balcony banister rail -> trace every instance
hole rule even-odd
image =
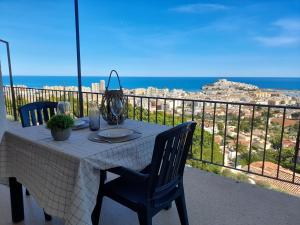
[[[166,97],[154,96],[135,95],[131,94],[125,94],[125,96],[137,98],[152,99],[170,100],[185,101],[189,102],[188,101],[213,103],[237,105],[252,106],[262,107],[279,108],[299,109],[300,109],[300,106],[280,105],[265,104],[255,103],[241,102],[237,102],[214,100],[210,100],[183,98]],[[47,90],[48,91],[63,92],[64,90],[54,89],[41,88],[23,87],[20,86],[19,88],[25,88],[29,90],[36,90],[43,91]],[[82,91],[83,94],[98,94],[102,95],[101,93],[97,93],[86,91]],[[66,90],[64,91],[67,92],[74,93],[78,93],[78,91],[70,90]]]
[[[0,42],[5,44],[6,48],[7,57],[9,73],[10,82],[11,92],[12,99],[13,113],[14,119],[17,120],[17,111],[15,97],[13,80],[12,69],[11,62],[10,49],[9,42],[2,39],[0,39]]]
[[[189,163],[195,167],[208,168],[213,171],[217,168],[226,168],[247,173],[251,175],[267,178],[300,186],[300,154],[299,150],[300,120],[300,107],[296,106],[276,105],[270,105],[250,103],[181,98],[173,98],[154,96],[132,95],[127,93],[126,100],[128,118],[137,120],[174,126],[188,120],[195,120],[198,124],[194,136],[194,141],[189,156]],[[74,115],[78,115],[79,99],[78,92],[73,90],[58,90],[38,88],[14,87],[17,107],[30,102],[51,100],[52,101],[69,101]],[[88,101],[95,101],[100,105],[102,93],[82,91],[84,116],[88,114]],[[9,115],[13,115],[10,86],[4,86],[6,108]],[[299,115],[294,118],[290,118],[294,115]]]

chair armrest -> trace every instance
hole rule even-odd
[[[108,171],[115,174],[120,175],[120,176],[130,180],[138,182],[142,182],[146,181],[149,177],[149,174],[145,174],[138,172],[135,171],[124,167],[117,167],[109,169],[108,170]]]

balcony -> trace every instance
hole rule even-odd
[[[299,118],[291,118],[294,114],[300,112],[300,108],[292,106],[279,106],[244,103],[209,101],[197,99],[177,99],[148,96],[142,96],[126,95],[127,116],[131,119],[173,126],[184,121],[195,120],[198,124],[188,162],[185,175],[185,185],[188,211],[191,224],[220,224],[224,225],[245,224],[260,224],[264,225],[273,224],[297,224],[300,220],[300,216],[296,209],[300,203],[300,185],[299,160]],[[74,115],[76,115],[78,103],[78,92],[68,90],[54,90],[14,87],[17,107],[35,101],[69,101]],[[105,200],[102,215],[102,224],[138,224],[136,214],[125,208],[109,200]],[[42,211],[31,197],[25,199],[25,220],[23,224],[45,224]],[[1,201],[0,218],[4,218],[5,224],[11,224],[9,201],[9,189],[1,185],[0,191]],[[169,211],[165,211],[154,217],[154,224],[180,224],[175,206]],[[84,106],[84,116],[88,113],[88,101],[95,101],[100,105],[102,97],[100,93],[83,92]],[[10,87],[4,87],[5,101],[8,114],[12,119],[14,114]],[[288,192],[289,194],[266,189],[258,186],[230,179],[198,169],[190,168],[191,166],[210,171],[250,183],[254,183],[284,192]],[[280,131],[279,144],[278,150],[270,140],[275,128]],[[57,217],[50,224],[64,224]],[[264,117],[260,122],[256,120],[257,115]],[[285,152],[287,142],[291,152]],[[248,120],[248,128],[241,125]],[[262,158],[254,160],[258,155]],[[216,125],[223,122],[223,126]],[[117,211],[119,217],[114,216]],[[292,130],[290,124],[294,125]]]
[[[205,95],[191,95],[190,99],[178,97],[179,93],[168,95],[163,91],[159,93],[129,91],[125,93],[126,115],[129,119],[170,126],[171,127],[187,121],[196,121],[197,125],[188,157],[184,179],[186,198],[190,224],[225,225],[290,225],[299,224],[300,220],[299,208],[300,204],[300,105],[294,97],[287,100],[275,97],[270,94],[268,101],[264,101],[265,93],[258,91],[242,97],[239,92],[228,100],[223,100],[230,96],[225,93],[231,86],[227,84],[226,89],[218,89],[218,96],[213,95],[209,84],[205,89]],[[93,60],[97,58],[97,46],[101,46],[100,51],[107,61],[126,68],[133,61],[135,66],[143,62],[147,65],[158,65],[159,74],[164,72],[160,67],[170,67],[168,73],[181,72],[176,65],[182,62],[182,67],[189,68],[187,74],[194,70],[191,65],[201,62],[207,71],[211,68],[226,66],[222,70],[229,74],[254,74],[260,71],[286,75],[293,71],[298,77],[299,67],[294,59],[299,30],[297,18],[288,18],[292,13],[297,14],[297,8],[279,4],[257,4],[253,7],[219,3],[210,4],[202,3],[163,4],[158,8],[141,4],[127,4],[129,8],[128,15],[125,5],[112,5],[108,7],[94,1],[92,6],[84,6],[89,12],[83,31],[88,32],[85,40],[92,44],[92,40],[98,41],[89,48],[92,58],[86,60],[90,64],[88,70],[93,71]],[[28,45],[28,62],[35,62],[40,66],[30,65],[34,72],[39,67],[46,73],[50,73],[48,66],[54,67],[56,59],[65,69],[68,65],[61,58],[69,58],[63,52],[70,42],[69,33],[64,32],[66,24],[43,20],[42,15],[62,21],[69,16],[65,7],[53,7],[49,4],[35,12],[33,7],[10,5],[15,13],[29,11],[28,18],[22,17],[17,22],[13,13],[3,13],[4,23],[3,35],[9,37],[17,46]],[[8,73],[10,77],[10,86],[4,87],[5,103],[8,119],[17,121],[21,119],[17,108],[28,103],[40,101],[70,101],[72,117],[83,117],[88,115],[90,101],[100,104],[103,98],[104,83],[94,92],[90,92],[82,86],[82,79],[78,0],[74,0],[77,62],[77,87],[46,87],[42,89],[14,85],[13,76],[11,64],[9,42],[1,39],[0,43],[5,44],[8,64]],[[20,204],[12,212],[20,211],[18,218],[11,214],[10,203],[21,202],[22,187],[12,177],[10,193],[6,186],[0,185],[0,225],[12,225],[11,220],[18,221],[22,212]],[[112,201],[105,198],[101,218],[102,225],[138,225],[138,220],[136,214]],[[24,197],[25,211],[25,220],[20,225],[40,225],[45,224],[42,206],[45,213],[51,213],[43,203],[33,197],[35,193],[30,187],[33,182],[24,183],[32,195]],[[79,224],[86,225],[90,216],[87,204],[69,204],[80,210],[74,212],[53,198],[57,216],[68,211],[67,224],[72,216],[78,220],[70,224]],[[180,225],[176,207],[173,206],[169,211],[164,210],[155,217],[153,223],[159,225]],[[73,198],[91,202],[87,195],[94,192],[90,182],[81,182],[88,185],[88,191]],[[28,33],[34,32],[31,37],[35,45],[30,45],[30,36],[24,35],[18,44],[19,31],[28,30],[28,25],[32,26]],[[16,139],[11,139],[12,150],[7,153],[1,153],[3,145],[0,146],[0,153],[6,156],[12,153],[17,143]],[[48,224],[63,225],[64,221],[55,217]],[[276,47],[288,47],[276,59]],[[37,50],[42,61],[32,58],[32,49]],[[228,65],[236,65],[241,71],[228,71]],[[50,59],[45,58],[40,43],[45,46]],[[20,160],[4,161],[0,163],[19,161],[13,168],[21,168]],[[111,15],[122,15],[120,26],[115,16],[111,20]],[[256,87],[248,84],[248,88],[238,87],[247,92]],[[17,176],[28,169],[21,169],[13,175],[3,176]],[[94,15],[110,15],[96,20]],[[19,135],[27,134],[21,126]],[[19,148],[29,155],[22,144]],[[249,20],[249,15],[255,15],[255,20]],[[46,202],[53,199],[45,194]],[[113,46],[103,48],[100,43]],[[151,68],[146,67],[147,73],[151,74]],[[58,196],[67,199],[67,194],[63,194]],[[51,47],[51,39],[55,44],[56,48]],[[214,52],[218,52],[217,58],[212,57]],[[1,96],[0,109],[4,108]],[[23,63],[22,73],[27,73]],[[60,16],[51,12],[62,12]],[[221,79],[221,86],[227,81]],[[0,117],[5,120],[2,110]],[[86,28],[96,28],[91,32]],[[49,182],[44,190],[54,182]],[[42,39],[37,39],[40,32]],[[51,162],[47,157],[44,162]],[[18,193],[13,191],[18,186]],[[51,168],[49,174],[56,170]],[[150,14],[146,15],[145,7]],[[116,52],[116,60],[112,55]],[[0,64],[0,80],[2,75]],[[38,161],[32,156],[33,162]],[[248,32],[243,32],[245,26]],[[124,54],[124,50],[130,54]]]
[[[300,198],[288,195],[283,193],[272,191],[250,184],[242,183],[207,172],[192,168],[186,168],[185,175],[185,180],[186,198],[190,222],[191,225],[239,225],[244,224],[267,225],[294,225],[299,223],[300,219],[300,215],[297,210],[300,204]],[[120,205],[106,198],[104,201],[100,224],[105,225],[138,225],[138,220],[135,213]],[[19,225],[45,225],[42,209],[37,206],[32,197],[27,197],[24,202],[25,206],[25,221]],[[4,186],[0,186],[0,211],[1,225],[12,225],[10,211],[9,189]],[[175,205],[169,211],[165,211],[160,213],[154,217],[153,224],[158,225],[180,225]],[[63,225],[63,221],[55,217],[53,221],[45,224]]]
[[[156,96],[130,95],[125,95],[126,103],[127,117],[134,120],[173,126],[186,121],[193,120],[198,123],[194,137],[194,142],[190,154],[189,164],[198,168],[205,168],[211,171],[219,173],[224,168],[251,174],[253,179],[262,182],[261,177],[277,181],[270,185],[276,189],[278,185],[283,192],[287,182],[293,186],[291,194],[300,195],[299,187],[300,183],[299,145],[300,133],[300,107],[296,106],[276,105],[267,105],[239,102],[216,101],[197,99],[168,98]],[[78,115],[79,101],[79,93],[75,90],[67,90],[66,88],[44,89],[21,87],[14,87],[16,108],[28,103],[36,101],[70,101],[72,115]],[[92,101],[101,104],[103,93],[83,92],[83,115],[88,116],[89,102]],[[7,112],[11,119],[15,113],[18,120],[18,112],[14,107],[11,88],[7,86],[4,89]],[[282,180],[284,184],[280,185]]]

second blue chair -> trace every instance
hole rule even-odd
[[[163,209],[169,208],[172,202],[175,201],[180,219],[182,225],[189,225],[185,201],[183,181],[183,174],[188,153],[192,143],[192,139],[196,124],[195,122],[187,122],[161,133],[156,137],[154,149],[151,163],[140,172],[135,171],[122,167],[114,168],[107,171],[117,174],[121,177],[105,183],[106,171],[101,171],[100,184],[99,190],[97,198],[97,203],[92,214],[93,225],[98,225],[103,197],[106,196],[138,213],[140,225],[152,225],[152,217]]]

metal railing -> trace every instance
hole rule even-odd
[[[147,96],[126,95],[126,112],[128,118],[147,122],[173,126],[186,121],[193,120],[197,122],[197,127],[194,136],[193,144],[189,154],[188,163],[193,166],[212,171],[217,171],[223,167],[294,184],[300,185],[300,154],[299,150],[300,120],[300,107],[276,105],[266,105],[247,103],[190,99],[170,98]],[[16,107],[35,101],[69,101],[74,115],[79,115],[79,100],[77,91],[14,87]],[[102,93],[83,92],[83,102],[84,116],[88,116],[89,102],[93,101],[100,104],[102,99]],[[4,88],[6,106],[8,115],[13,115],[12,92],[9,86]]]
[[[0,43],[1,43],[5,44],[6,50],[7,59],[9,74],[10,85],[12,94],[12,99],[13,111],[14,119],[17,120],[17,115],[15,101],[14,86],[13,81],[12,68],[11,64],[10,47],[9,42],[4,40],[0,39]],[[0,60],[0,75],[2,75],[1,72],[1,57]]]

